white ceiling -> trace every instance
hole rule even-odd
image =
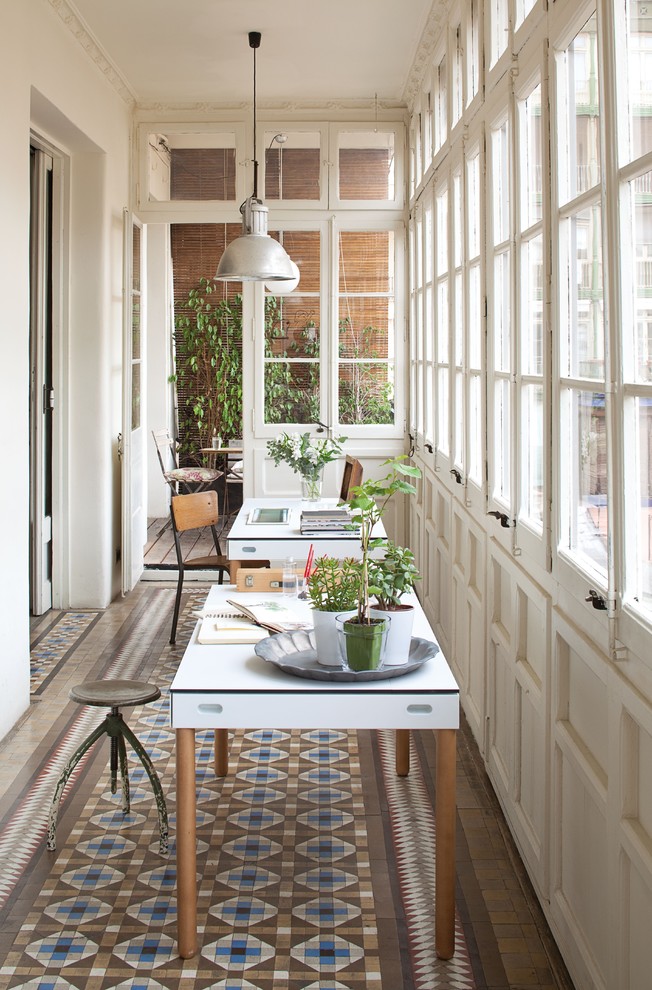
[[[187,103],[236,104],[251,103],[253,88],[253,52],[248,43],[248,31],[261,31],[262,43],[256,54],[258,104],[362,100],[403,101],[410,73],[434,0],[109,0],[67,0],[118,72],[138,103],[182,104]]]

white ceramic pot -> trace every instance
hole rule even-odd
[[[405,664],[408,660],[414,619],[414,607],[410,605],[400,605],[390,610],[383,610],[376,607],[371,609],[371,614],[381,616],[388,616],[391,621],[386,646],[384,666]]]
[[[312,615],[318,662],[322,665],[337,667],[342,667],[342,659],[340,653],[335,621],[336,616],[349,615],[355,615],[357,611],[353,610],[345,613],[322,611],[313,608]]]

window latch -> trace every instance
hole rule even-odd
[[[487,514],[499,520],[503,528],[509,528],[511,525],[511,521],[506,513],[502,513],[496,510],[487,512],[489,513]]]
[[[594,589],[590,589],[587,596],[585,597],[585,601],[591,603],[594,609],[599,610],[607,610],[607,606],[606,599],[595,590]]]
[[[462,484],[462,476],[459,470],[454,468],[450,470],[450,473],[454,478],[457,484]]]

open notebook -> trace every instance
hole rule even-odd
[[[255,644],[268,635],[268,630],[247,619],[240,611],[227,609],[217,612],[208,612],[203,616],[197,639],[197,643],[210,645],[229,644]]]
[[[198,615],[202,620],[197,639],[199,644],[255,644],[270,633],[288,631],[303,628],[308,624],[301,621],[298,615],[282,602],[271,600],[243,603],[230,599],[224,607],[215,610],[203,609]]]

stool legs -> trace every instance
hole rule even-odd
[[[111,793],[115,794],[117,790],[117,772],[119,764],[122,781],[122,808],[124,815],[130,811],[130,795],[125,738],[127,739],[141,762],[149,778],[154,794],[158,815],[160,839],[159,851],[163,855],[168,852],[168,820],[166,804],[158,776],[147,752],[124,720],[118,710],[114,708],[78,748],[66,764],[59,778],[51,805],[47,829],[47,849],[52,850],[56,849],[56,831],[60,801],[66,785],[74,769],[84,755],[103,734],[110,736],[111,748],[110,771],[111,775]]]
[[[47,848],[53,851],[56,847],[56,831],[59,805],[63,791],[75,767],[84,755],[99,738],[107,732],[107,717],[84,741],[73,754],[65,766],[59,778],[54,794],[49,814],[47,830]]]
[[[160,840],[160,851],[162,855],[168,853],[168,818],[166,804],[159,778],[153,766],[151,759],[142,745],[129,727],[123,722],[123,733],[140,759],[150,779],[156,803],[159,822]]]

